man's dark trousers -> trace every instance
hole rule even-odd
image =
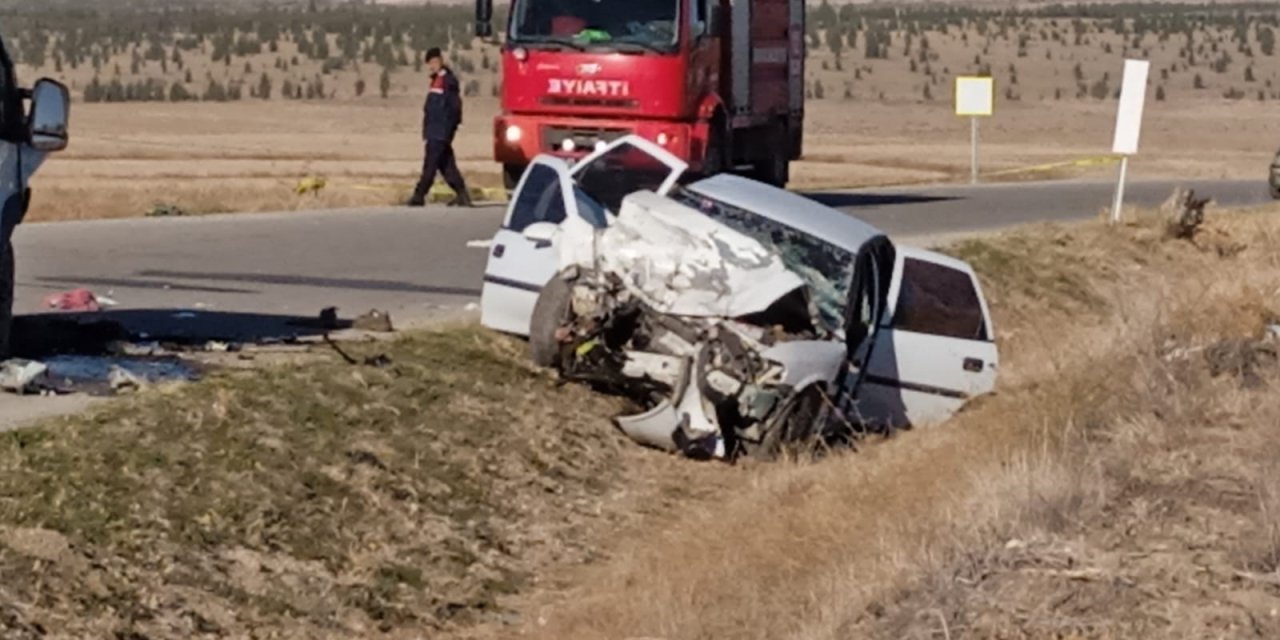
[[[417,203],[424,202],[438,172],[442,175],[446,183],[457,195],[456,202],[463,204],[470,204],[470,195],[458,165],[451,140],[427,140],[422,174],[415,190],[411,201]]]

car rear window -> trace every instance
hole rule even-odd
[[[973,280],[967,272],[913,258],[904,258],[902,281],[893,322],[893,329],[960,339],[986,341],[990,339],[979,296]]]

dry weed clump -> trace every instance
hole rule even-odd
[[[1230,424],[1239,429],[1270,428],[1270,414],[1235,376],[1211,377],[1202,355],[1185,355],[1227,339],[1260,339],[1265,320],[1280,307],[1275,222],[1261,215],[1212,216],[1206,230],[1247,246],[1233,255],[1168,237],[1152,215],[1117,231],[1099,226],[1041,229],[961,245],[956,252],[974,262],[998,311],[1005,372],[998,394],[974,405],[946,427],[902,434],[888,442],[819,464],[744,471],[743,492],[686,515],[651,537],[627,543],[628,554],[587,574],[559,606],[543,609],[547,625],[534,630],[536,637],[791,638],[936,637],[941,629],[983,628],[998,636],[1007,628],[964,618],[962,606],[977,607],[956,584],[982,585],[985,575],[1034,560],[1045,541],[1058,541],[1108,519],[1120,501],[1130,501],[1143,458],[1162,451],[1165,476],[1193,482],[1205,469],[1178,463],[1177,448],[1202,444],[1196,426]],[[1053,559],[1040,573],[1072,584],[1107,574],[1072,566],[1070,553],[1049,550]],[[1021,630],[1031,636],[1085,629],[1066,624]],[[1261,494],[1253,492],[1253,516]]]

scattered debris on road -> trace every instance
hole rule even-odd
[[[143,385],[143,380],[121,367],[113,365],[109,369],[107,381],[113,391],[118,392],[125,390],[141,388]]]
[[[90,290],[84,288],[49,295],[44,300],[42,305],[46,308],[60,311],[81,312],[98,312],[105,306],[112,306],[115,302],[108,299],[100,299]]]
[[[394,331],[390,315],[386,312],[374,309],[356,318],[353,322],[352,327],[357,330],[373,332],[389,333]]]
[[[45,364],[36,361],[15,359],[0,363],[0,389],[13,393],[24,395],[33,391],[38,382],[46,378],[49,370]]]

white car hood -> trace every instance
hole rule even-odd
[[[639,191],[625,197],[617,217],[603,230],[588,230],[585,225],[566,225],[560,239],[562,266],[577,265],[616,275],[631,293],[659,312],[680,316],[734,318],[761,312],[786,295],[806,285],[802,279],[785,267],[780,258],[756,241],[684,205],[649,191]]]

